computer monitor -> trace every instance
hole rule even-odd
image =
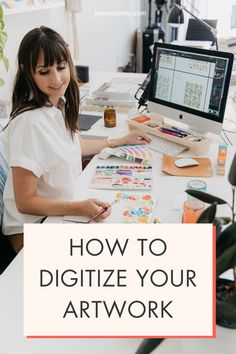
[[[191,129],[195,128],[202,132],[210,132],[218,134],[221,132],[230,80],[234,55],[230,53],[174,45],[161,43],[155,43],[154,50],[148,101],[148,111],[158,113],[163,116],[189,125]]]
[[[206,41],[214,41],[214,37],[210,30],[207,28],[200,22],[196,19],[194,19],[190,18],[188,24],[186,35],[186,40]],[[203,21],[210,25],[212,27],[216,29],[217,25],[217,20],[209,19],[203,19]]]

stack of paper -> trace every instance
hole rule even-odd
[[[108,107],[106,106],[134,108],[136,101],[134,97],[137,90],[140,84],[140,79],[132,78],[113,78],[108,82],[106,82],[102,85],[96,90],[92,92],[91,96],[87,97],[86,102],[85,100],[85,105],[91,106],[93,105],[97,106],[101,106]]]

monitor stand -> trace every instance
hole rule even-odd
[[[211,139],[202,134],[195,133],[194,131],[188,129],[184,129],[180,128],[179,130],[183,132],[183,136],[178,136],[166,133],[160,130],[163,129],[173,129],[173,120],[171,120],[171,123],[167,122],[167,119],[163,119],[163,117],[155,113],[150,113],[142,115],[133,117],[127,120],[130,130],[140,130],[165,139],[171,141],[175,142],[184,146],[188,147],[192,154],[199,155],[206,153],[208,151],[211,141]]]

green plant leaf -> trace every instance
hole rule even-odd
[[[0,7],[0,21],[3,17],[3,10],[1,4]]]
[[[216,231],[216,241],[220,235],[221,231],[222,231],[222,227],[220,222],[215,218],[215,219],[213,223],[214,227],[215,225]]]
[[[4,56],[3,56],[2,60],[6,71],[8,71],[9,67],[9,63],[8,59]]]
[[[231,165],[229,173],[228,178],[229,181],[232,186],[236,186],[236,153],[233,160],[233,161]]]
[[[204,202],[211,204],[215,203],[220,204],[227,204],[227,202],[222,199],[204,192],[195,190],[187,189],[189,190],[185,190],[186,193]]]
[[[216,276],[218,277],[226,271],[232,268],[236,265],[236,245],[234,242],[234,245],[229,248],[225,248],[227,249],[217,258],[216,265]]]
[[[156,347],[160,345],[160,343],[165,339],[161,338],[147,338],[142,341],[139,347],[135,353],[136,354],[148,354],[152,352]]]
[[[5,83],[3,79],[0,78],[0,87],[4,86]]]
[[[217,206],[216,202],[215,204],[214,202],[213,204],[203,211],[199,218],[198,217],[197,223],[213,223],[215,217]]]
[[[223,226],[229,224],[231,222],[231,218],[229,217],[216,217],[215,220],[216,222],[220,222],[218,223]]]
[[[226,322],[225,326],[226,325],[227,327],[227,322],[230,323],[234,323],[234,327],[236,323],[236,295],[233,296],[223,301],[221,301],[217,300],[216,302],[217,322],[219,321],[221,325],[222,322]]]
[[[5,45],[7,41],[7,33],[4,31],[0,31],[0,42],[3,48],[4,48]]]
[[[218,257],[231,247],[231,246],[236,245],[236,223],[233,223],[221,232],[217,239],[216,246],[216,256]]]
[[[5,24],[3,20],[4,19],[0,19],[0,30],[3,30],[5,26]]]

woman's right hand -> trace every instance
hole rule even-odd
[[[88,199],[80,202],[80,209],[81,210],[80,215],[90,217],[88,218],[92,218],[104,209],[106,209],[106,210],[94,220],[99,221],[103,220],[109,216],[111,212],[111,207],[109,203],[101,201],[98,199]]]

